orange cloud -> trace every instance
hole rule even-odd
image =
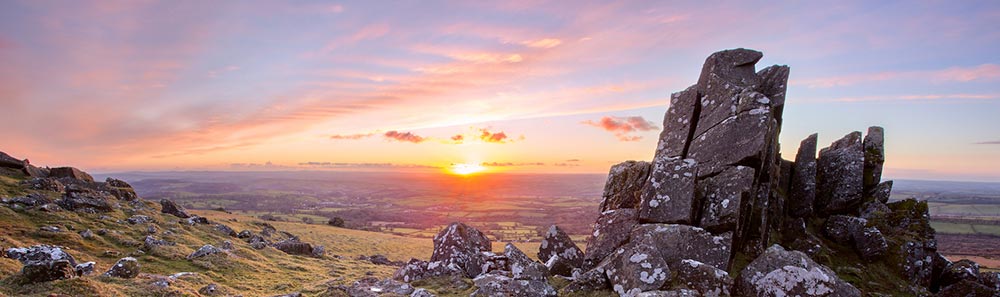
[[[426,138],[416,135],[410,132],[399,132],[394,130],[383,133],[385,138],[401,142],[405,142],[420,143],[426,140]]]
[[[479,137],[482,141],[490,143],[506,143],[512,141],[503,131],[495,133],[491,132],[488,129],[484,128],[480,130],[480,134],[481,133]]]
[[[631,133],[649,131],[659,129],[653,122],[646,120],[641,116],[619,117],[603,116],[598,122],[595,122],[590,120],[582,122],[585,124],[601,128],[614,134],[621,141],[637,141],[643,138],[640,136],[628,135]]]

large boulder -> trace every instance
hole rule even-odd
[[[755,72],[755,64],[764,56],[761,52],[749,49],[739,48],[716,52],[709,56],[704,63],[698,81],[698,86],[704,86],[708,85],[708,79],[710,75],[715,75],[737,86],[751,86],[759,84],[759,79]]]
[[[1000,295],[1000,292],[989,287],[981,283],[969,280],[964,280],[960,282],[947,287],[938,292],[935,296],[940,297],[995,297]]]
[[[791,175],[791,186],[787,204],[788,214],[794,217],[805,217],[811,215],[813,211],[813,206],[816,195],[816,177],[817,173],[816,156],[818,134],[812,134],[801,142],[796,155],[792,174]]]
[[[734,296],[861,296],[861,292],[850,284],[842,280],[830,269],[815,262],[803,253],[795,251],[787,251],[779,245],[773,245],[741,271],[734,285]]]
[[[606,275],[612,286],[613,291],[622,296],[635,296],[641,292],[659,289],[671,278],[671,272],[669,266],[659,254],[658,247],[646,242],[633,241],[620,248],[612,257],[609,264],[605,270]]]
[[[539,251],[537,255],[539,260],[545,262],[551,273],[566,276],[570,276],[573,269],[581,267],[584,259],[584,254],[581,250],[566,233],[555,225],[551,225],[545,234],[541,243]]]
[[[854,248],[862,259],[869,262],[873,262],[885,255],[888,249],[888,244],[883,234],[876,227],[868,227],[863,229],[854,236]]]
[[[723,270],[727,270],[731,252],[730,246],[732,241],[731,234],[727,233],[722,236],[716,236],[701,228],[686,225],[664,224],[646,224],[635,227],[631,234],[630,243],[642,243],[655,248],[666,263],[672,267],[680,265],[681,261],[687,259],[698,261]]]
[[[654,161],[652,171],[649,178],[642,191],[641,202],[639,210],[639,217],[641,222],[668,223],[682,223],[689,224],[693,223],[695,200],[695,179],[697,175],[697,163],[692,159],[668,158],[659,158]]]
[[[845,245],[850,245],[861,231],[866,227],[867,220],[860,218],[851,216],[839,215],[835,215],[828,218],[824,226],[823,233],[826,237],[835,242]]]
[[[884,131],[882,127],[872,126],[868,130],[863,141],[864,155],[863,180],[863,186],[866,193],[872,190],[879,184],[885,159],[884,142]]]
[[[191,217],[182,206],[177,204],[171,200],[167,199],[160,199],[161,208],[161,212],[166,214],[170,214],[180,218],[189,218]]]
[[[22,169],[25,165],[24,161],[11,156],[3,152],[0,152],[0,167],[16,169]]]
[[[611,167],[604,190],[600,206],[600,212],[623,208],[637,208],[640,203],[643,185],[648,178],[651,167],[650,162],[636,161],[627,161]]]
[[[595,223],[593,233],[588,237],[582,269],[586,270],[590,270],[609,255],[617,248],[628,241],[629,235],[634,226],[638,223],[636,210],[632,209],[618,209],[603,212],[598,218]]]
[[[134,278],[139,275],[140,269],[140,265],[136,259],[131,257],[127,257],[119,260],[106,272],[103,274],[104,276],[120,278]]]
[[[815,210],[823,215],[827,215],[845,213],[860,205],[863,197],[863,173],[865,157],[862,144],[860,132],[852,132],[820,151],[817,163],[817,194],[815,204]]]
[[[94,182],[93,177],[85,172],[73,167],[59,167],[57,168],[51,168],[49,172],[49,177],[58,178],[68,178],[88,182]]]
[[[21,273],[27,283],[35,283],[51,281],[61,279],[67,279],[77,276],[76,270],[77,264],[74,258],[63,250],[61,247],[46,245],[37,245],[26,248],[11,248],[6,251],[6,257],[20,261],[23,265]]]
[[[607,278],[605,267],[597,267],[586,272],[576,275],[571,283],[560,290],[561,295],[571,296],[583,294],[596,291],[605,290],[609,288],[610,284]]]
[[[485,262],[480,252],[491,252],[491,241],[483,233],[476,229],[461,223],[456,222],[451,224],[436,235],[433,240],[434,244],[434,250],[430,260],[433,262],[441,262],[441,264],[447,266],[452,264],[460,268],[464,272],[467,277],[474,277],[479,275],[482,271],[482,267]]]
[[[724,170],[718,175],[699,180],[697,187],[699,200],[704,204],[699,226],[715,232],[735,231],[740,215],[740,208],[743,196],[751,194],[755,172],[753,168],[745,166],[731,166]]]

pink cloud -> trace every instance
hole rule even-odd
[[[330,136],[330,139],[339,140],[358,140],[366,138],[368,138],[374,135],[374,133],[365,133],[361,134],[357,134],[339,135],[334,135]]]
[[[643,138],[641,136],[629,135],[634,132],[641,132],[659,129],[653,122],[646,120],[642,116],[620,117],[603,116],[598,122],[590,120],[581,123],[601,128],[609,132],[611,132],[621,141],[637,141]]]
[[[399,132],[394,130],[384,133],[385,138],[401,142],[405,142],[420,143],[426,140],[426,138],[416,135],[410,132]]]

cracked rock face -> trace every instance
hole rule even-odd
[[[742,197],[751,193],[753,177],[755,173],[755,169],[745,166],[733,166],[727,168],[718,175],[701,180],[698,184],[699,200],[703,202],[703,207],[700,225],[704,228],[717,232],[735,231],[738,220]]]
[[[795,158],[794,167],[791,177],[790,186],[790,193],[788,201],[789,214],[795,217],[804,217],[813,214],[813,206],[816,195],[816,155],[818,134],[812,134],[801,142]]]
[[[643,189],[641,203],[639,210],[639,218],[642,222],[665,223],[692,223],[693,219],[694,195],[695,191],[694,184],[697,173],[697,163],[692,159],[663,158],[654,160],[652,172]]]
[[[850,284],[839,279],[833,271],[826,267],[818,264],[801,252],[793,251],[787,251],[778,245],[774,245],[766,250],[763,254],[743,269],[735,284],[735,296],[861,296],[861,292]]]
[[[632,232],[630,242],[641,242],[656,248],[660,257],[669,265],[674,266],[679,265],[682,260],[688,259],[697,261],[724,270],[728,269],[728,263],[731,252],[730,247],[732,239],[729,233],[719,236],[714,235],[701,228],[686,225],[666,224],[647,224],[636,227]]]

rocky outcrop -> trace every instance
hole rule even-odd
[[[820,151],[817,166],[817,172],[818,188],[816,200],[816,211],[823,215],[835,214],[848,212],[851,208],[861,204],[863,194],[864,164],[865,156],[862,144],[860,132],[853,132],[834,142],[831,146]]]
[[[217,254],[223,253],[222,250],[212,245],[206,244],[191,254],[186,258],[191,259],[195,259],[204,257]]]
[[[116,206],[115,197],[107,193],[98,191],[78,184],[71,184],[66,186],[63,198],[55,202],[60,206],[67,210],[73,211],[93,213],[100,212],[111,212]]]

